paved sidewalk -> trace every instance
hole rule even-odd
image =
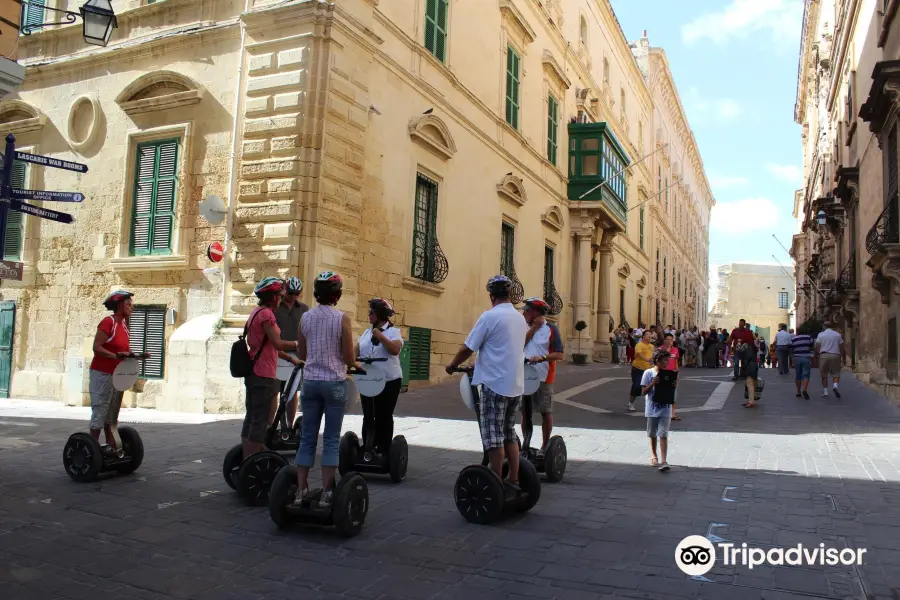
[[[684,370],[678,394],[683,420],[674,424],[668,475],[651,470],[643,419],[625,412],[629,368],[615,365],[561,366],[555,416],[569,449],[570,467],[562,484],[544,484],[540,503],[528,514],[486,528],[465,523],[452,503],[452,486],[458,471],[480,457],[477,426],[459,399],[455,382],[401,395],[396,429],[411,442],[408,480],[396,486],[377,476],[369,477],[371,507],[362,535],[347,542],[327,530],[302,529],[279,534],[264,509],[245,508],[221,479],[221,459],[237,439],[240,423],[229,416],[190,416],[123,410],[123,421],[137,421],[146,447],[145,463],[136,474],[89,484],[73,484],[62,470],[61,455],[66,436],[85,427],[85,409],[0,400],[0,599],[92,598],[101,595],[133,600],[155,598],[223,599],[408,598],[414,599],[595,598],[766,598],[900,598],[900,411],[848,376],[842,383],[843,399],[822,400],[814,380],[809,401],[794,398],[792,379],[765,369],[766,393],[755,411],[741,408],[743,391],[725,370]],[[690,579],[674,566],[677,542],[692,533],[763,547],[796,545],[868,548],[861,567],[716,567],[702,579]],[[350,415],[343,429],[359,429],[359,416]]]

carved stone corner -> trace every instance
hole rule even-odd
[[[856,290],[852,290],[845,293],[844,301],[841,307],[841,312],[848,325],[852,325],[858,322],[858,320],[860,309],[860,301],[859,292]]]
[[[900,244],[885,244],[882,252],[872,256],[866,264],[872,269],[872,287],[879,292],[882,303],[886,305],[890,303],[891,294],[900,295]]]

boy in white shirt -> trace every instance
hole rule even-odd
[[[642,393],[645,397],[645,416],[647,420],[647,434],[650,439],[651,455],[651,465],[657,467],[660,472],[667,472],[670,468],[667,461],[668,442],[667,438],[671,423],[672,409],[672,404],[659,404],[655,402],[656,388],[659,384],[659,371],[665,370],[671,357],[670,353],[664,349],[660,348],[654,352],[653,361],[654,367],[645,371],[641,381]],[[659,447],[661,458],[661,463],[657,454],[657,439],[659,439]],[[673,384],[677,387],[677,381]]]

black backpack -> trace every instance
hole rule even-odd
[[[251,360],[246,339],[249,327],[260,311],[257,311],[246,325],[238,340],[233,343],[230,356],[230,370],[233,377],[238,378],[243,378],[252,374],[254,365],[268,341],[268,337],[264,334],[264,338],[256,355]]]

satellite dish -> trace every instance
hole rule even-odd
[[[215,195],[209,195],[199,204],[200,212],[202,217],[212,225],[219,225],[224,221],[226,213],[226,208],[222,199]]]

